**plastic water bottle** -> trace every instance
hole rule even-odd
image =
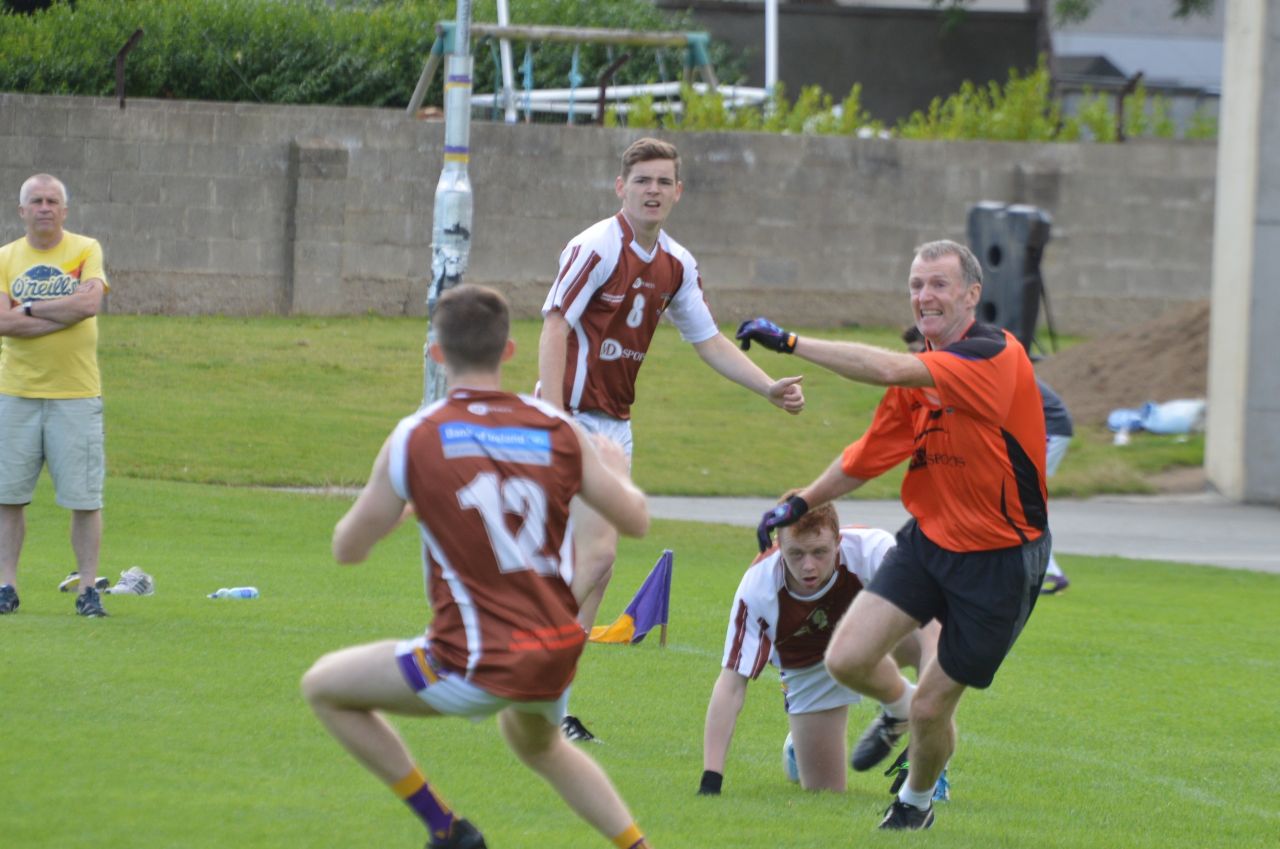
[[[253,599],[259,597],[259,590],[255,587],[235,587],[231,588],[220,588],[216,592],[209,594],[208,598],[228,598]]]

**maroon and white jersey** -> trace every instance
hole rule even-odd
[[[634,239],[634,230],[621,212],[574,237],[561,254],[557,279],[542,308],[543,315],[559,310],[571,328],[568,340],[563,395],[565,408],[572,411],[596,410],[619,419],[629,419],[637,375],[662,315],[667,312],[686,342],[699,343],[719,333],[703,294],[700,277],[693,256],[661,230],[653,253],[647,253]]]
[[[433,654],[446,668],[465,674],[468,681],[495,695],[522,701],[555,701],[571,682],[586,636],[577,621],[578,608],[569,587],[573,569],[569,502],[582,486],[582,449],[575,430],[563,414],[537,399],[496,391],[459,390],[400,422],[390,439],[389,470],[393,489],[414,506],[420,528],[426,589],[434,615],[427,632]]]
[[[895,536],[882,530],[863,528],[842,528],[840,532],[839,561],[831,577],[825,585],[810,596],[797,596],[786,587],[782,554],[776,545],[760,557],[744,574],[735,596],[721,665],[751,679],[757,679],[768,661],[782,669],[799,670],[821,662],[835,627],[861,589],[869,583],[887,553],[895,544]]]

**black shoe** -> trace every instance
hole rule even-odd
[[[11,584],[0,585],[0,615],[14,613],[18,608],[20,603],[19,598],[15,589]]]
[[[455,818],[448,838],[442,841],[438,841],[434,838],[427,844],[426,849],[487,849],[485,841],[480,831],[467,820],[460,818]]]
[[[865,731],[856,743],[851,759],[851,768],[856,771],[865,771],[879,763],[890,754],[893,748],[908,729],[908,720],[893,718],[883,711]]]
[[[589,731],[577,717],[570,715],[566,715],[561,722],[561,730],[566,739],[575,742],[590,742],[597,741],[597,737]]]
[[[77,596],[75,607],[77,615],[93,618],[102,618],[108,615],[102,606],[99,593],[96,588],[89,587]]]
[[[922,810],[896,799],[886,810],[884,818],[878,828],[884,830],[921,830],[930,828],[934,820],[933,806]]]

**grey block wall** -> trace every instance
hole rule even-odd
[[[1216,148],[1207,144],[1143,142],[1109,146],[964,143],[715,133],[671,135],[683,152],[685,193],[670,222],[669,231],[698,256],[709,301],[725,324],[759,311],[796,325],[895,324],[909,319],[905,282],[912,246],[938,236],[964,240],[967,209],[981,199],[1036,204],[1055,217],[1043,270],[1058,331],[1090,334],[1145,319],[1176,302],[1209,297]],[[68,227],[104,242],[114,311],[185,314],[425,314],[434,190],[442,162],[443,123],[413,121],[397,110],[132,100],[124,111],[110,99],[0,94],[0,189],[14,193],[29,174],[48,170],[65,180],[73,196]],[[638,133],[597,128],[476,123],[471,134],[475,232],[467,280],[504,289],[520,315],[536,315],[566,240],[619,207],[613,188],[619,153]],[[20,237],[21,224],[12,212],[0,219],[0,240]]]

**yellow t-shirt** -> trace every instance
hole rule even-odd
[[[0,341],[0,393],[29,398],[83,398],[101,396],[97,351],[98,331],[96,317],[91,317],[58,331],[34,338],[5,336]],[[97,278],[109,289],[103,267],[103,252],[97,240],[65,231],[59,244],[50,250],[36,250],[23,237],[0,248],[0,289],[12,302],[37,301],[67,296],[75,292],[81,281]]]

